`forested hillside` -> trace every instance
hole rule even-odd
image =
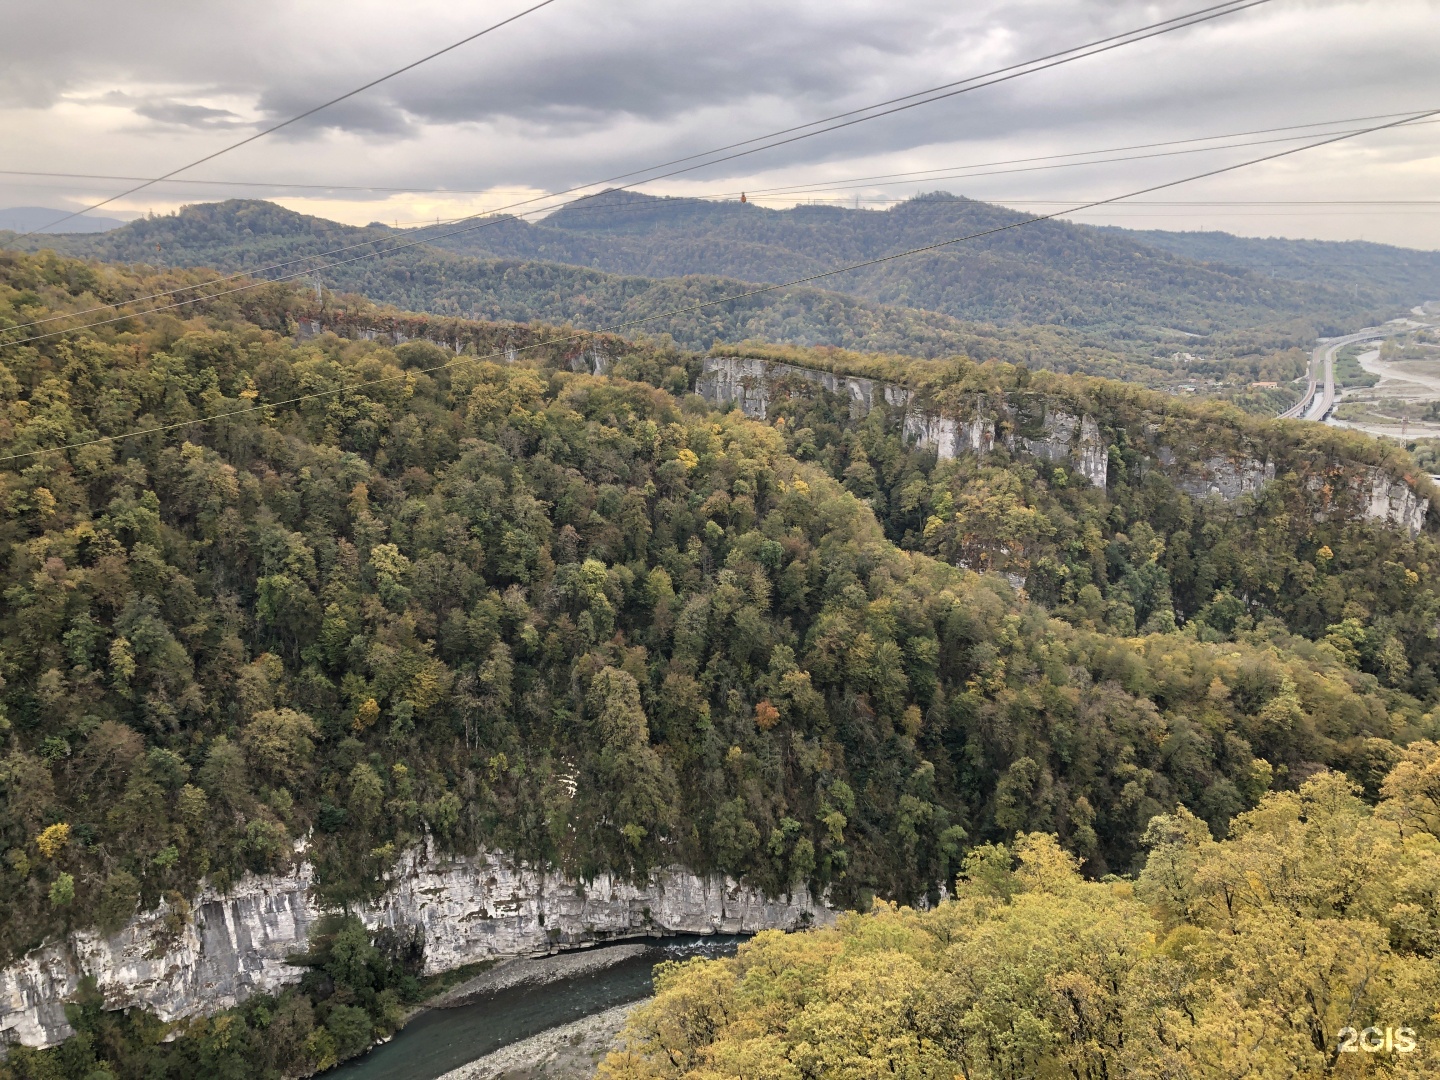
[[[931,356],[960,352],[1227,396],[1241,394],[1249,381],[1293,381],[1315,336],[1391,317],[1429,295],[1436,281],[1422,253],[1402,253],[1384,274],[1311,274],[1305,269],[1273,278],[1269,269],[1201,262],[1134,241],[1127,233],[1049,222],[824,280],[823,288],[801,287],[657,320],[643,328],[694,349],[748,338],[804,346],[823,345]],[[946,196],[916,198],[882,213],[803,205],[783,212],[730,203],[608,192],[570,205],[536,223],[496,217],[453,237],[368,260],[355,256],[452,230],[355,229],[250,200],[205,204],[90,238],[30,238],[25,246],[138,263],[257,271],[276,263],[372,241],[376,244],[335,256],[347,261],[318,275],[327,284],[407,309],[480,318],[557,321],[595,329],[745,292],[753,282],[777,282],[1014,222],[1021,216],[1002,207]],[[312,263],[297,263],[266,273],[299,273]],[[1277,401],[1254,403],[1274,413]]]
[[[797,396],[762,424],[688,396],[701,358],[667,344],[571,337],[549,329],[407,319],[408,343],[294,333],[319,313],[308,290],[273,284],[175,315],[146,316],[0,350],[3,608],[0,612],[0,948],[9,958],[70,927],[112,928],[165,898],[178,912],[203,878],[215,886],[311,860],[319,898],[334,907],[381,890],[388,866],[423,837],[445,852],[487,847],[584,875],[674,864],[722,870],[776,893],[804,881],[843,905],[936,901],[976,846],[1047,831],[1094,876],[1139,868],[1153,817],[1189,807],[1215,836],[1272,790],[1289,792],[1326,767],[1346,770],[1372,800],[1409,741],[1436,735],[1436,540],[1345,518],[1314,522],[1306,476],[1282,474],[1258,504],[1198,506],[1126,445],[1155,424],[1238,448],[1263,438],[1298,457],[1405,468],[1353,441],[1297,443],[1294,428],[1106,383],[954,359],[903,371],[941,400],[1022,392],[1092,409],[1116,443],[1108,491],[1074,484],[1063,468],[1005,452],[943,464],[906,448],[883,409],[855,422],[831,395]],[[44,1055],[12,1054],[14,1076],[88,1076],[101,1058],[118,1076],[192,1075],[195,1060],[290,1074],[356,1051],[397,1024],[407,979],[403,952],[348,925],[317,945],[305,985],[161,1045],[155,1024],[107,1029],[93,1001],[84,1039]],[[0,256],[0,327],[200,280],[179,272],[159,280],[55,256]],[[400,317],[345,298],[348,328]],[[573,360],[600,350],[610,359],[608,378],[575,372]],[[832,366],[906,364],[820,352]],[[283,1014],[284,1040],[265,1032]]]
[[[1323,283],[1350,289],[1377,289],[1406,310],[1423,301],[1440,300],[1440,252],[1409,249],[1362,241],[1345,242],[1241,237],[1214,231],[1106,230],[1189,259],[1253,271],[1279,280]]]
[[[410,242],[380,228],[358,229],[294,213],[266,202],[233,201],[189,207],[174,216],[140,220],[113,232],[90,238],[34,238],[26,245],[166,268],[207,266],[229,271],[256,272],[281,262],[285,265],[262,276],[299,274],[313,263],[288,261],[358,245],[322,262],[347,261],[316,276],[324,284],[409,310],[472,318],[556,322],[592,329],[659,316],[639,329],[649,335],[666,335],[689,348],[705,348],[718,341],[760,340],[902,352],[923,357],[965,352],[1161,384],[1184,370],[1175,363],[1126,362],[1108,342],[1062,328],[1030,327],[1002,332],[932,312],[865,301],[831,290],[800,287],[676,315],[669,312],[749,291],[754,285],[708,273],[660,279],[619,275],[551,261],[475,258],[420,245],[373,259],[356,257]]]
[[[932,310],[965,319],[1011,324],[1049,324],[1077,327],[1135,341],[1180,341],[1175,329],[1206,336],[1297,319],[1309,320],[1323,331],[1412,305],[1440,286],[1436,261],[1426,253],[1372,246],[1366,268],[1382,252],[1395,254],[1384,274],[1310,273],[1318,259],[1271,280],[1269,264],[1252,268],[1244,260],[1205,266],[1194,256],[1145,235],[1050,221],[1000,233],[903,262],[849,273],[826,286],[872,300]],[[536,257],[652,276],[715,272],[751,281],[779,281],[1013,223],[1028,215],[992,204],[941,194],[917,197],[880,212],[811,205],[776,211],[741,203],[661,198],[613,190],[573,203],[536,224],[516,222],[439,241],[440,246],[472,254]]]
[[[1440,566],[1440,549],[1428,534],[1414,538],[1364,522],[1357,513],[1335,513],[1340,462],[1375,464],[1432,490],[1406,454],[1387,443],[1321,425],[1285,425],[1243,417],[1221,405],[1177,406],[1174,399],[1112,381],[1066,378],[999,365],[931,364],[839,352],[749,348],[733,350],[824,369],[902,380],[951,415],[972,415],[979,402],[999,408],[1000,426],[1022,427],[1049,408],[1094,418],[1110,448],[1109,485],[1101,492],[1083,481],[1067,466],[1004,453],[942,461],[902,438],[901,411],[882,406],[856,420],[848,395],[828,393],[809,383],[785,385],[769,410],[793,455],[819,463],[872,508],[894,543],[965,566],[1008,573],[1024,581],[1028,594],[1075,622],[1105,626],[1117,634],[1170,629],[1178,622],[1203,635],[1278,619],[1292,632],[1338,646],[1367,670],[1426,699],[1435,692],[1440,656],[1433,627],[1440,612],[1440,596],[1429,586],[1431,566]],[[1156,450],[1165,444],[1196,460],[1270,462],[1280,480],[1237,502],[1191,498],[1161,466]]]

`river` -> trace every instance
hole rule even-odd
[[[502,989],[461,1007],[425,1010],[409,1022],[391,1041],[323,1075],[326,1080],[431,1080],[497,1049],[574,1020],[651,995],[654,965],[697,955],[710,956],[732,955],[742,938],[733,936],[681,936],[655,941],[639,956],[629,956],[614,964],[555,982]]]

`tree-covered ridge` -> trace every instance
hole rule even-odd
[[[1202,334],[1295,317],[1366,321],[1362,313],[1409,307],[1440,288],[1440,266],[1429,254],[1375,245],[1356,253],[1347,245],[1291,245],[1251,269],[1245,259],[1215,259],[1209,248],[1187,249],[1192,234],[1140,233],[1047,220],[905,262],[857,271],[837,287],[856,295],[992,322],[1063,324],[1167,341],[1164,327]],[[653,277],[714,272],[753,281],[779,281],[1025,220],[1029,214],[988,203],[939,193],[914,197],[880,212],[808,204],[777,211],[754,205],[608,191],[569,204],[543,220],[466,233],[440,244],[469,254],[546,259]],[[1380,251],[1390,256],[1380,274],[1367,272]],[[1224,236],[1238,250],[1251,242]]]
[[[1275,282],[1243,271],[1215,269],[1081,227],[1050,223],[1033,240],[1025,230],[994,240],[1008,252],[957,248],[883,267],[825,279],[823,288],[799,287],[659,320],[642,328],[696,349],[747,338],[933,356],[956,352],[1225,395],[1241,394],[1251,381],[1291,381],[1305,369],[1297,348],[1308,348],[1318,331],[1388,318],[1399,302],[1396,297]],[[377,259],[354,259],[361,251],[389,249],[417,238],[377,225],[357,229],[249,199],[191,206],[174,215],[136,221],[112,233],[83,238],[31,238],[21,246],[131,262],[256,272],[275,263],[364,243],[320,275],[327,284],[410,310],[487,319],[558,321],[595,329],[745,292],[753,281],[777,282],[935,241],[942,232],[1014,220],[1012,212],[960,199],[921,199],[882,214],[801,207],[783,214],[742,206],[608,194],[626,204],[609,212],[586,201],[537,226],[503,218],[489,219],[452,241],[408,247]],[[669,255],[692,250],[684,272],[620,269],[549,243],[516,246],[504,240],[537,229],[569,241],[582,234],[556,223],[630,217],[644,242]],[[696,216],[706,228],[757,213],[797,244],[795,273],[753,273],[712,252],[710,241],[688,240],[661,223],[688,206],[677,229]],[[625,229],[607,229],[583,241],[604,247],[627,242]],[[977,290],[954,310],[932,305]],[[903,273],[903,289],[872,278]],[[1167,310],[1177,296],[1191,298],[1184,312]]]
[[[1261,420],[1219,403],[1191,403],[1108,380],[1070,378],[998,364],[907,362],[901,357],[864,357],[837,351],[748,346],[723,351],[904,384],[916,390],[909,408],[994,421],[998,432],[1030,433],[1053,411],[1094,419],[1109,450],[1109,482],[1102,492],[1074,475],[1071,463],[1042,461],[1004,449],[944,462],[903,438],[901,410],[879,404],[862,419],[854,418],[851,400],[804,380],[774,380],[768,412],[795,456],[819,463],[871,506],[895,543],[958,564],[1016,575],[1032,597],[1079,625],[1103,626],[1122,634],[1187,625],[1192,633],[1221,636],[1276,618],[1293,632],[1327,645],[1388,683],[1430,699],[1440,662],[1435,626],[1440,604],[1433,580],[1440,556],[1432,526],[1415,537],[1362,520],[1375,474],[1433,500],[1435,488],[1406,452],[1395,445],[1323,425]],[[1258,469],[1268,462],[1276,479],[1234,501],[1191,497],[1181,486],[1213,466]]]
[[[1309,281],[1347,288],[1378,286],[1399,303],[1407,296],[1416,296],[1419,303],[1440,298],[1440,252],[1412,249],[1365,241],[1327,241],[1298,239],[1241,237],[1217,231],[1188,231],[1134,230],[1104,227],[1138,242],[1209,264],[1221,264],[1287,280]]]
[[[903,306],[873,303],[833,290],[802,286],[672,316],[670,312],[745,293],[754,285],[711,273],[664,278],[621,275],[549,261],[469,257],[423,244],[370,260],[355,256],[409,242],[377,227],[360,229],[294,213],[268,202],[234,201],[188,207],[174,216],[138,220],[115,232],[91,237],[31,239],[23,245],[119,261],[174,267],[212,266],[229,272],[256,272],[284,261],[280,274],[295,273],[309,264],[289,261],[355,245],[360,247],[321,262],[345,261],[319,275],[325,284],[409,311],[427,311],[441,316],[522,322],[545,321],[592,329],[660,316],[638,328],[645,334],[668,337],[692,349],[749,338],[935,356],[958,352],[999,353],[1012,360],[1137,379],[1164,380],[1174,365],[1142,363],[1118,354],[1113,343],[1088,334],[1041,326],[1015,333]]]
[[[1020,834],[1009,844],[975,847],[966,857],[953,899],[926,913],[881,904],[870,914],[843,916],[837,928],[792,935],[762,934],[729,959],[665,965],[659,972],[657,997],[630,1017],[624,1049],[611,1054],[598,1074],[607,1080],[906,1076],[917,1080],[1169,1076],[1209,1080],[1434,1075],[1440,1067],[1440,930],[1437,746],[1424,742],[1413,747],[1384,783],[1384,801],[1373,811],[1342,776],[1326,772],[1293,791],[1268,794],[1219,841],[1186,810],[1154,818],[1145,836],[1150,853],[1138,881],[1085,882],[1051,835]]]

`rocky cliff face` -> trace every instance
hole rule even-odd
[[[752,357],[706,357],[695,391],[715,405],[733,401],[749,416],[764,420],[773,401],[793,391],[796,382],[819,386],[849,398],[851,417],[863,417],[881,401],[903,411],[902,434],[907,444],[934,451],[942,461],[966,454],[985,455],[1000,443],[1017,452],[1065,466],[1097,488],[1107,486],[1110,440],[1093,417],[1052,408],[1018,426],[1012,414],[1002,426],[996,410],[979,401],[971,418],[964,420],[927,406],[925,400],[905,387]],[[1375,521],[1416,534],[1425,527],[1429,501],[1417,495],[1409,483],[1378,468],[1332,461],[1325,476],[1314,476],[1308,487],[1321,500],[1316,519],[1332,515]],[[1179,488],[1194,498],[1217,497],[1229,503],[1258,492],[1277,476],[1277,463],[1267,455],[1195,457],[1196,447],[1177,448],[1157,443],[1158,425],[1149,425],[1143,437],[1148,459],[1173,478]],[[1297,463],[1287,462],[1278,471],[1296,467]]]
[[[706,357],[695,391],[714,405],[734,401],[748,417],[765,419],[774,396],[784,393],[787,380],[811,383],[849,398],[851,417],[861,418],[880,402],[905,410],[902,431],[907,441],[922,448],[934,450],[942,461],[967,453],[987,453],[996,443],[996,419],[982,416],[963,421],[923,407],[909,389],[895,384],[749,357]],[[1105,487],[1108,468],[1108,449],[1093,418],[1073,416],[1062,411],[1049,411],[1035,436],[1009,435],[1004,440],[1009,447],[1049,461],[1065,463],[1095,486]]]
[[[1092,417],[1077,417],[1064,412],[1054,410],[1047,412],[1039,438],[1016,436],[1012,441],[1013,446],[1035,457],[1058,463],[1068,462],[1074,471],[1088,480],[1092,486],[1103,488],[1107,486],[1108,466],[1108,446],[1101,436],[1098,424]]]
[[[1234,501],[1243,495],[1255,494],[1268,482],[1275,478],[1276,472],[1274,462],[1251,459],[1233,460],[1218,455],[1182,467],[1177,461],[1177,455],[1168,447],[1161,446],[1157,454],[1158,460],[1176,479],[1177,486],[1183,491],[1195,498],[1217,496],[1226,501]]]
[[[1369,499],[1365,513],[1369,519],[1383,521],[1395,526],[1406,528],[1413,537],[1423,529],[1429,507],[1429,500],[1418,496],[1408,484],[1402,481],[1394,480],[1377,467],[1368,470]]]
[[[821,385],[826,390],[849,399],[852,418],[861,418],[881,401],[895,407],[905,407],[912,393],[906,388],[861,377],[838,375],[832,372],[748,357],[706,357],[695,391],[712,403],[719,404],[734,401],[745,415],[757,419],[766,419],[770,402],[777,391],[782,392],[787,379]]]
[[[519,865],[497,854],[445,859],[432,851],[414,850],[402,859],[381,902],[357,912],[369,927],[420,927],[425,935],[425,972],[436,973],[498,955],[534,955],[613,939],[681,933],[748,933],[766,929],[792,929],[831,922],[833,914],[802,887],[784,899],[772,899],[720,876],[701,877],[678,867],[656,872],[641,886],[603,876],[585,884],[550,870]],[[203,892],[181,920],[164,910],[141,915],[113,937],[82,931],[34,952],[0,972],[0,1041],[43,1048],[71,1035],[63,1005],[86,975],[94,977],[110,1008],[145,1007],[168,1021],[231,1007],[253,993],[273,991],[300,978],[303,970],[286,963],[286,956],[305,951],[310,928],[323,914],[311,894],[311,868],[304,862],[292,875],[248,878],[227,894]]]

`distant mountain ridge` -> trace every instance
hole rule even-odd
[[[1206,264],[1223,264],[1286,280],[1331,284],[1338,287],[1379,286],[1392,292],[1398,304],[1419,292],[1415,302],[1440,299],[1440,252],[1405,248],[1363,241],[1329,241],[1241,237],[1218,231],[1138,231],[1107,227],[1104,231],[1121,232],[1136,241]]]
[[[1161,247],[1196,242],[1164,233],[1148,244],[1126,232],[1051,221],[1009,229],[1024,216],[1003,207],[950,196],[919,197],[882,212],[802,205],[781,212],[733,202],[664,198],[614,191],[574,202],[534,224],[503,216],[436,232],[343,225],[252,199],[198,205],[99,235],[29,238],[20,245],[121,262],[210,267],[270,275],[307,270],[301,259],[325,255],[317,281],[409,310],[516,322],[543,321],[597,329],[648,319],[640,329],[695,349],[745,340],[934,356],[955,353],[1176,386],[1212,379],[1292,378],[1290,371],[1258,374],[1259,359],[1309,345],[1311,339],[1387,318],[1440,294],[1440,268],[1428,253],[1366,247],[1362,259],[1345,261],[1349,246],[1281,248],[1230,238],[1195,247],[1202,260]],[[978,239],[736,301],[717,302],[767,283],[778,283],[976,233]],[[370,241],[390,252],[379,258],[363,258]],[[1253,371],[1248,377],[1230,370],[1237,362]]]
[[[75,234],[104,232],[122,227],[126,222],[116,218],[82,215],[50,225],[72,211],[52,208],[27,206],[0,209],[0,232],[9,231],[20,233],[35,231],[47,234]]]
[[[894,262],[862,269],[826,282],[826,287],[861,297],[1000,324],[1041,323],[1143,338],[1170,327],[1201,335],[1296,318],[1315,320],[1328,329],[1440,294],[1440,257],[1376,245],[1396,266],[1386,276],[1369,273],[1373,257],[1355,268],[1331,267],[1313,253],[1289,273],[1269,275],[1280,256],[1254,264],[1188,252],[1148,235],[1047,220]],[[1027,216],[1000,206],[943,194],[920,196],[883,211],[801,205],[785,210],[693,199],[662,198],[613,190],[568,205],[536,224],[514,221],[434,242],[447,250],[494,257],[542,258],[622,273],[667,276],[706,272],[761,282],[781,281],[953,238],[1003,229]],[[1331,245],[1325,257],[1335,260],[1346,245]]]
[[[108,261],[167,266],[210,266],[221,270],[257,273],[280,262],[287,264],[263,277],[305,271],[304,257],[350,248],[320,261],[351,260],[315,275],[326,287],[415,311],[514,322],[545,321],[594,330],[646,318],[643,333],[669,336],[692,349],[751,339],[804,346],[827,346],[925,356],[959,354],[1156,383],[1164,380],[1158,371],[1120,359],[1113,347],[1066,328],[996,328],[910,307],[879,303],[818,287],[789,288],[692,311],[684,309],[753,290],[753,283],[714,275],[657,278],[607,272],[584,266],[529,258],[475,257],[421,244],[373,259],[363,258],[367,239],[386,249],[397,245],[394,231],[376,225],[360,228],[302,215],[264,201],[236,200],[188,207],[177,214],[139,220],[113,232],[93,237],[31,238],[22,245],[33,250],[43,247]],[[497,231],[514,224],[502,218]]]

